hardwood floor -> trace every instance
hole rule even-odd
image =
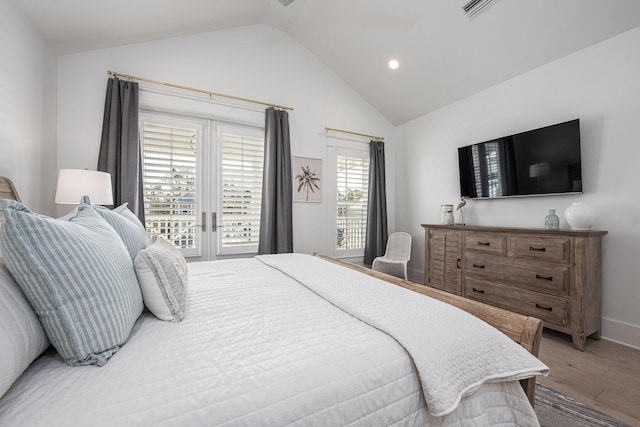
[[[545,329],[543,335],[540,351],[540,359],[550,367],[551,373],[546,377],[538,377],[537,381],[620,420],[631,425],[640,427],[640,350],[635,349],[609,341],[588,339],[584,353],[574,348],[570,336]]]

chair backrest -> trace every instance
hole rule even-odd
[[[395,232],[388,236],[385,254],[386,257],[399,261],[407,261],[410,259],[412,238],[411,234],[404,232]]]

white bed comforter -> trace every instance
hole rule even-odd
[[[53,350],[46,353],[33,363],[0,401],[0,426],[83,426],[88,425],[133,426],[163,425],[170,426],[261,426],[416,425],[455,426],[508,425],[537,426],[535,415],[517,381],[486,384],[461,401],[457,409],[447,416],[435,417],[426,410],[422,389],[412,358],[396,340],[339,309],[287,276],[255,259],[189,264],[190,295],[187,317],[181,324],[162,322],[145,312],[138,321],[129,339],[105,367],[68,367]]]
[[[382,281],[308,255],[300,254],[287,254],[275,256],[258,256],[261,261],[285,273],[343,310],[392,336],[407,349],[417,367],[428,408],[432,415],[439,416],[451,413],[458,405],[463,396],[470,393],[483,383],[518,380],[538,375],[548,375],[548,367],[498,330],[466,312],[453,306],[397,286],[390,286]]]

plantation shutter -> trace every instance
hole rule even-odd
[[[196,183],[198,138],[201,132],[197,124],[191,125],[188,121],[181,125],[161,124],[155,121],[142,121],[143,145],[143,167],[144,203],[147,229],[150,234],[160,235],[184,250],[185,255],[197,255],[199,251],[197,222]]]
[[[337,155],[337,203],[336,222],[337,232],[336,249],[343,250],[364,249],[366,233],[368,192],[368,174],[369,164],[368,153],[363,152],[362,157],[351,155]]]
[[[262,180],[264,157],[264,131],[251,128],[232,126],[223,126],[221,130],[222,142],[221,169],[221,205],[219,210],[222,214],[218,221],[219,230],[218,243],[218,254],[231,254],[256,252],[258,247],[262,194]]]

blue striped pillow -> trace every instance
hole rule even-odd
[[[146,231],[138,219],[127,207],[126,203],[119,207],[111,210],[101,206],[94,206],[99,215],[101,216],[111,225],[121,238],[131,257],[133,262],[136,256],[139,251],[145,248],[149,240]]]
[[[22,204],[12,200],[2,200],[2,207],[6,221],[0,232],[0,245],[3,251],[5,263],[37,314],[49,339],[65,361],[71,365],[105,364],[127,339],[135,322],[143,310],[142,297],[131,258],[121,239],[110,225],[87,203],[82,203],[75,214],[63,221],[35,214]]]

